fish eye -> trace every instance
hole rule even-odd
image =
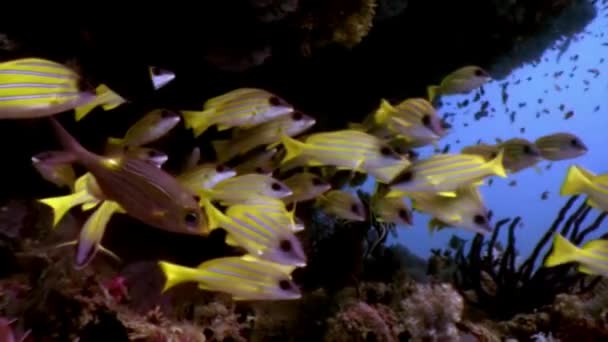
[[[413,178],[413,172],[411,171],[405,171],[399,176],[395,179],[395,182],[408,182],[412,180]]]
[[[161,113],[161,118],[168,118],[172,116],[172,113],[167,110],[162,110]]]
[[[312,179],[312,183],[314,186],[318,186],[323,185],[323,181],[320,179],[316,177],[315,177],[313,178]]]
[[[408,212],[404,209],[400,209],[398,213],[398,216],[403,219],[408,219],[409,217]]]
[[[479,69],[475,69],[474,74],[477,78],[478,77],[486,76],[487,74],[484,70],[477,68]]]
[[[570,142],[571,145],[575,147],[579,146],[579,143],[577,139],[572,139]]]
[[[278,284],[279,288],[282,290],[288,290],[292,288],[291,283],[290,281],[286,280],[280,280]]]
[[[292,114],[292,118],[294,121],[298,121],[302,119],[303,118],[303,114],[299,112],[298,113],[297,111]]]
[[[282,104],[282,100],[278,97],[276,96],[272,96],[268,99],[268,103],[272,106],[278,106]]]
[[[422,123],[423,125],[429,127],[431,123],[431,119],[429,115],[424,115],[422,118]]]
[[[532,150],[530,146],[529,145],[525,145],[524,147],[523,145],[523,152],[526,154],[532,154]]]
[[[385,146],[380,149],[380,153],[385,156],[387,156],[391,154],[392,152],[391,148],[390,148],[386,146]]]
[[[497,153],[495,152],[491,152],[490,154],[490,158],[493,159],[495,159],[497,157]]]
[[[271,186],[272,190],[277,191],[281,190],[282,188],[282,186],[278,183],[275,182],[271,184]]]
[[[193,225],[197,223],[198,221],[198,214],[195,212],[191,211],[187,213],[186,214],[184,217],[185,222],[189,225]]]
[[[160,153],[156,152],[158,151],[152,150],[148,150],[147,153],[148,157],[152,157],[151,158],[155,157],[160,156]]]
[[[151,67],[151,71],[153,75],[160,75],[162,72],[160,68],[156,67]]]
[[[482,225],[486,223],[486,218],[484,216],[480,215],[475,215],[473,218],[474,223],[478,225]]]
[[[224,172],[226,168],[225,167],[224,165],[220,164],[221,165],[217,165],[215,169],[217,173],[218,172]]]
[[[263,173],[263,169],[260,167],[256,167],[254,171],[257,173],[261,173],[259,174]]]
[[[193,198],[196,202],[200,202],[201,199],[200,196],[196,195],[194,195]]]
[[[357,204],[352,204],[350,208],[351,212],[356,213],[354,214],[359,214],[359,208]]]
[[[279,246],[280,250],[284,252],[288,252],[292,251],[292,243],[288,240],[281,240]]]

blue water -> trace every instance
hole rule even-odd
[[[608,25],[605,11],[598,8],[598,15],[584,30],[574,35],[566,49],[558,49],[562,42],[557,42],[554,47],[546,51],[537,65],[527,64],[515,70],[505,79],[493,81],[484,86],[484,93],[479,101],[471,103],[463,108],[458,108],[457,103],[474,99],[476,92],[463,96],[444,97],[440,114],[448,112],[457,114],[449,121],[453,126],[451,134],[441,141],[440,147],[450,144],[450,152],[459,152],[461,148],[477,143],[478,138],[487,143],[496,143],[496,138],[505,139],[520,137],[533,141],[540,136],[557,132],[569,132],[578,135],[590,150],[585,156],[570,160],[554,162],[549,170],[544,169],[548,161],[540,162],[541,173],[528,169],[504,179],[494,177],[492,186],[484,185],[480,189],[488,207],[494,213],[493,222],[506,217],[522,216],[524,225],[516,230],[517,247],[521,256],[526,256],[549,226],[568,198],[559,196],[559,189],[569,165],[578,164],[596,173],[608,173],[608,59],[608,40],[608,36],[602,33]],[[431,236],[426,228],[429,218],[426,214],[414,213],[414,227],[398,227],[398,238],[389,238],[387,245],[397,242],[405,245],[413,252],[423,257],[428,257],[432,248],[444,248],[452,234],[471,240],[475,234],[461,229],[446,229]],[[479,109],[483,101],[490,101],[489,116],[476,121],[474,115]],[[505,105],[502,101],[502,84],[509,82],[507,90],[509,96]],[[567,111],[573,111],[574,115],[568,120],[563,119]],[[511,123],[509,115],[512,111],[516,112],[515,122]],[[549,191],[548,200],[541,200],[541,195],[545,191]],[[606,232],[608,227],[607,221],[598,231]],[[593,68],[600,72],[597,77],[588,70]],[[588,220],[594,218],[598,212],[595,208]],[[564,71],[560,77],[554,77],[554,73]],[[516,186],[508,186],[513,179],[517,182]],[[526,102],[525,107],[520,108],[518,104]],[[525,133],[520,133],[520,127],[525,127]],[[506,230],[500,235],[504,241]],[[537,102],[540,97],[544,103]],[[427,155],[432,149],[426,149]],[[607,58],[601,63],[600,58]],[[590,85],[584,84],[585,79]],[[562,103],[565,108],[560,110]]]

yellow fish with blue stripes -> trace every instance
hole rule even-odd
[[[160,260],[159,265],[166,278],[163,292],[181,283],[188,282],[197,282],[202,290],[223,292],[231,295],[233,300],[237,301],[250,300],[293,300],[301,297],[300,288],[293,282],[291,274],[296,267],[265,261],[250,255],[236,257],[225,257],[205,261],[196,268],[186,267]]]
[[[294,111],[294,107],[278,96],[263,89],[251,88],[240,88],[214,98],[207,100],[202,111],[182,111],[186,127],[192,129],[196,138],[210,127],[216,125],[220,131],[235,127],[248,128],[267,122],[271,121],[279,117],[290,114]]]
[[[561,235],[556,233],[554,237],[554,241],[551,253],[547,258],[544,264],[545,267],[553,267],[564,264],[574,262],[579,263],[578,271],[586,274],[608,276],[608,240],[604,239],[597,239],[588,242],[579,248]]]
[[[93,101],[95,97],[93,93],[80,88],[81,82],[80,76],[73,70],[62,64],[49,60],[37,58],[23,58],[0,63],[0,119],[23,119],[49,116],[70,110]]]
[[[308,166],[334,166],[343,169],[369,173],[382,182],[388,182],[409,165],[409,161],[398,154],[386,143],[373,135],[357,130],[352,129],[310,134],[303,142],[284,135],[281,141],[286,150],[286,154],[282,161],[282,165],[296,158],[302,158]]]

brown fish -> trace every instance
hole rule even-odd
[[[175,178],[161,169],[143,160],[122,155],[108,156],[103,156],[90,152],[85,148],[52,117],[51,122],[61,143],[67,151],[73,154],[79,163],[93,175],[105,197],[110,200],[117,202],[127,214],[152,226],[169,231],[191,234],[204,234],[208,232],[208,226],[199,206],[197,196],[179,183]]]

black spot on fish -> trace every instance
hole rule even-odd
[[[286,280],[280,280],[278,284],[280,289],[283,290],[288,290],[292,288],[291,283],[290,281]]]
[[[289,252],[291,251],[293,247],[291,242],[288,240],[281,240],[279,244],[279,247],[281,251],[285,252]]]
[[[487,222],[485,217],[481,215],[475,215],[473,218],[475,224],[479,225],[483,225]]]
[[[392,182],[393,184],[405,182],[408,182],[412,180],[414,175],[413,176],[413,172],[410,170],[406,170],[408,171],[405,171],[396,177],[394,181]]]

